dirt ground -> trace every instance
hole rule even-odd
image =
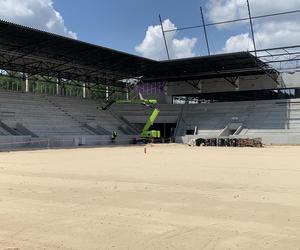
[[[98,249],[206,249],[232,249],[261,249],[300,250],[300,147],[270,147],[261,149],[243,148],[193,148],[181,145],[156,145],[147,147],[147,155],[142,147],[124,147],[85,149],[54,150],[0,153],[0,250],[71,249],[89,250]]]

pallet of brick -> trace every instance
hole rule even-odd
[[[240,139],[239,142],[239,146],[242,147],[247,147],[251,146],[251,144],[250,139],[246,138],[244,139]]]
[[[240,139],[242,138],[238,139],[237,143],[238,145],[238,147],[244,147],[245,141],[244,143],[245,139]]]
[[[263,147],[262,138],[255,138],[254,140],[253,138],[254,147]]]
[[[240,144],[238,144],[238,139],[230,139],[229,144],[231,147],[236,147]]]

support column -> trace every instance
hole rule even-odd
[[[28,93],[29,91],[29,79],[27,74],[25,74],[25,92]]]
[[[66,95],[66,91],[65,84],[61,82],[61,78],[58,78],[58,81],[57,94],[61,96],[65,96]]]
[[[85,84],[85,98],[88,98],[86,99],[91,98],[91,93],[90,84],[91,83],[87,82]]]
[[[23,80],[21,88],[21,91],[27,93],[29,92],[29,83],[28,74],[24,73],[23,74]]]
[[[109,97],[109,88],[110,87],[106,86],[106,101],[108,101]]]
[[[66,96],[66,88],[64,83],[61,83],[60,86],[60,95],[62,96]]]
[[[128,102],[129,98],[129,88],[127,86],[126,91],[126,99]]]
[[[59,96],[60,94],[60,88],[59,90],[60,86],[60,79],[57,79],[56,88],[56,95]]]
[[[240,89],[240,77],[237,77],[235,81],[236,86],[235,89],[237,91],[241,90]]]
[[[86,96],[86,83],[83,83],[83,96],[82,96],[85,100]]]
[[[202,93],[203,89],[203,81],[201,80],[199,80],[198,85],[198,93]]]

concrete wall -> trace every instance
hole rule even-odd
[[[118,136],[114,143],[111,142],[111,136],[56,136],[48,138],[33,138],[29,136],[0,136],[0,150],[9,150],[31,148],[56,148],[73,147],[86,146],[121,145],[126,145],[131,144],[134,138],[133,136]]]
[[[31,141],[31,136],[0,136],[0,150],[6,149],[21,148],[25,148],[29,146]]]
[[[287,73],[282,73],[278,79],[279,85],[266,75],[262,76],[252,76],[240,77],[236,83],[239,87],[237,88],[224,79],[214,79],[208,80],[194,81],[196,88],[185,82],[175,82],[167,84],[167,93],[168,97],[165,98],[166,103],[172,103],[172,96],[175,95],[196,94],[203,93],[228,92],[235,91],[245,91],[249,90],[270,89],[286,87],[288,88],[293,87],[300,87],[300,72],[297,72],[293,74]]]

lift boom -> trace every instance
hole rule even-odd
[[[160,138],[160,131],[158,130],[149,130],[149,129],[154,123],[160,111],[156,108],[155,108],[150,116],[147,121],[141,133],[141,138]]]
[[[143,99],[141,96],[141,100],[112,100],[102,107],[102,110],[106,110],[110,108],[111,105],[115,103],[122,104],[141,104],[147,107],[153,108],[153,110],[151,114],[143,128],[141,133],[140,134],[141,138],[143,139],[160,138],[161,134],[159,130],[149,130],[150,128],[154,123],[156,119],[159,114],[160,110],[154,106],[159,102],[157,100],[153,99]]]

